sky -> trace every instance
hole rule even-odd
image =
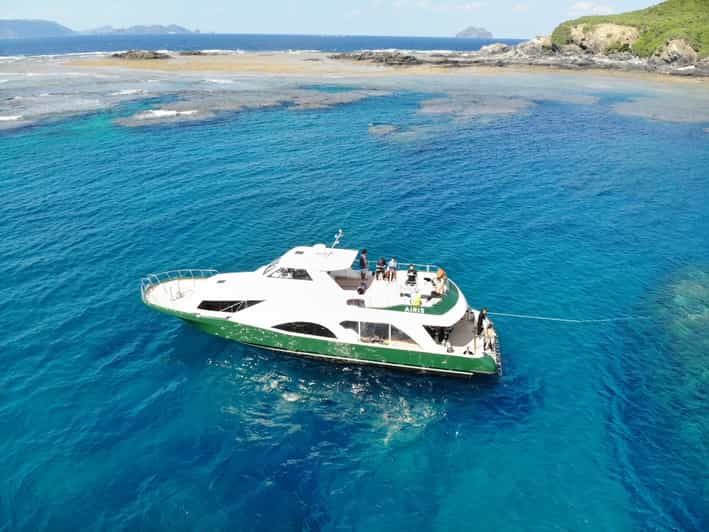
[[[567,19],[589,14],[606,14],[643,8],[655,3],[647,0],[602,0],[598,1],[556,0],[260,0],[253,1],[233,0],[89,0],[0,0],[0,18],[27,18],[53,20],[76,30],[84,30],[106,25],[121,27],[140,24],[176,24],[206,32],[233,33],[262,33],[439,36],[451,36],[468,26],[481,26],[491,31],[496,37],[523,38],[550,33],[557,24]]]

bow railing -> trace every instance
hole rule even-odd
[[[146,298],[149,292],[162,284],[164,289],[169,290],[169,296],[171,301],[184,297],[184,289],[189,287],[189,283],[191,280],[193,289],[197,280],[211,277],[219,273],[213,269],[180,269],[163,272],[149,274],[142,278],[140,282],[141,294],[141,299],[147,303]],[[187,287],[183,281],[188,282]],[[176,281],[176,283],[171,282]]]

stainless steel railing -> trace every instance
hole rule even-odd
[[[192,289],[198,279],[205,279],[220,273],[216,270],[212,269],[181,269],[157,273],[151,273],[142,278],[140,282],[141,296],[142,301],[147,303],[146,298],[149,291],[159,286],[172,281],[177,281],[174,291],[171,285],[169,293],[170,300],[173,301],[184,296],[184,288],[186,288],[182,281],[192,282]]]

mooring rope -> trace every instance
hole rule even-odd
[[[517,314],[494,312],[490,312],[489,315],[494,316],[523,319],[560,322],[579,324],[604,323],[612,322],[629,321],[649,320],[649,317],[637,316],[620,317],[597,319],[573,319],[552,317],[521,314]]]

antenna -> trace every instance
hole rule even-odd
[[[341,228],[337,230],[339,231],[338,232],[334,237],[334,241],[331,246],[331,248],[335,248],[339,245],[341,240],[344,235],[345,234]]]

